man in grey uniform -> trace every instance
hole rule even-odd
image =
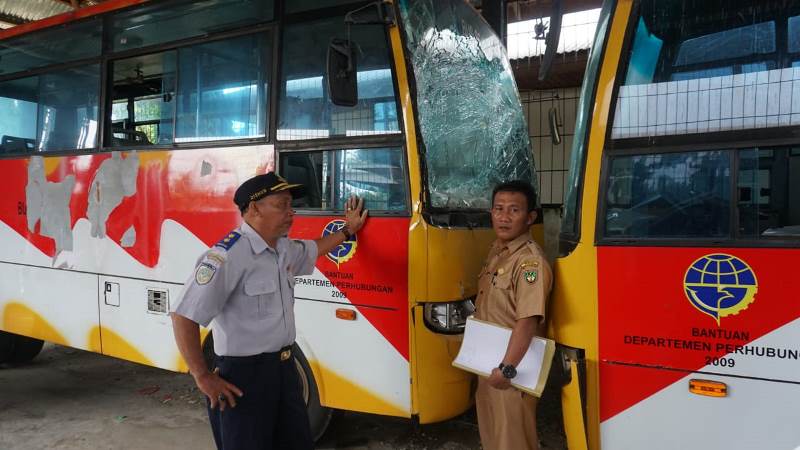
[[[243,223],[198,259],[194,274],[185,285],[181,301],[171,309],[176,343],[199,389],[207,396],[208,412],[216,444],[219,449],[311,449],[313,445],[308,418],[291,351],[295,339],[294,300],[293,293],[294,277],[313,273],[316,259],[348,239],[361,228],[368,213],[363,208],[363,200],[352,197],[346,201],[346,225],[339,231],[315,240],[291,240],[286,237],[293,220],[292,195],[303,189],[301,185],[292,184],[271,172],[247,180],[235,191],[234,200],[242,213]],[[214,335],[215,369],[210,371],[204,360],[200,343],[199,325],[210,326]]]

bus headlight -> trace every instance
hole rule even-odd
[[[438,333],[449,334],[456,334],[463,333],[467,318],[475,312],[474,298],[470,298],[462,301],[438,303],[424,303],[424,321],[426,326],[431,330]]]

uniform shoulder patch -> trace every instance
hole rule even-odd
[[[527,283],[532,284],[537,280],[538,276],[538,271],[536,270],[523,270],[523,275]]]
[[[539,262],[533,259],[529,259],[524,261],[519,265],[522,275],[527,283],[532,284],[538,279]]]
[[[216,267],[210,264],[206,263],[201,263],[198,267],[195,274],[195,280],[198,285],[205,285],[211,281],[216,271]]]
[[[219,247],[228,250],[241,238],[241,234],[236,231],[232,231],[225,236],[225,237],[215,244],[215,247]]]

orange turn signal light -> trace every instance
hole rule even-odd
[[[727,385],[724,383],[716,381],[696,379],[691,379],[689,382],[689,392],[699,395],[715,397],[726,397],[728,390]]]
[[[336,309],[336,316],[338,319],[347,320],[353,321],[356,320],[357,315],[355,310],[348,309],[342,308],[338,308],[340,309]]]

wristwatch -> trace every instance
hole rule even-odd
[[[512,379],[517,375],[517,371],[513,364],[506,364],[500,363],[498,367],[500,370],[503,376],[507,379]]]

